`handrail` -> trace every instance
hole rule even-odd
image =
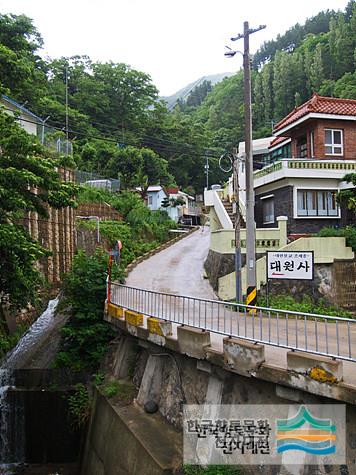
[[[178,324],[187,325],[224,335],[284,348],[302,351],[356,362],[356,320],[342,317],[300,312],[264,307],[253,307],[240,303],[229,302],[149,290],[110,282],[111,298],[110,303],[145,315],[162,319]]]

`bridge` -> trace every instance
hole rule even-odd
[[[229,360],[229,349],[235,347],[234,351],[245,355],[245,361],[241,356],[236,363],[236,367],[229,362],[228,367],[239,373],[259,375],[267,366],[296,373],[296,365],[300,365],[299,372],[307,378],[331,383],[342,382],[355,387],[356,395],[356,320],[346,318],[261,307],[250,307],[246,305],[155,291],[108,282],[108,320],[112,322],[121,321],[121,327],[126,324],[126,330],[135,336],[139,335],[139,329],[160,337],[157,341],[163,346],[176,341],[178,347],[187,343],[180,341],[183,328],[185,336],[192,332],[191,356],[198,354],[202,357],[204,352],[221,353],[225,363]],[[328,386],[328,394],[333,390]]]
[[[84,464],[87,475],[99,473],[115,473],[117,463],[124,463],[126,459],[121,437],[129,444],[132,458],[137,465],[132,473],[174,473],[175,461],[182,460],[182,410],[184,404],[215,405],[233,404],[283,405],[304,404],[345,404],[347,421],[346,434],[347,451],[346,460],[348,472],[338,467],[325,469],[322,461],[317,473],[333,475],[341,473],[353,473],[356,456],[355,434],[356,430],[356,320],[351,319],[261,307],[254,307],[217,300],[207,281],[201,278],[203,257],[209,237],[206,233],[195,233],[141,263],[130,273],[125,285],[111,281],[107,283],[107,297],[104,318],[117,331],[117,337],[111,346],[109,377],[122,381],[132,380],[138,390],[134,405],[127,409],[116,408],[98,390],[94,406],[93,423],[88,436],[88,455]],[[274,472],[265,467],[253,466],[248,473],[270,475]],[[154,417],[141,410],[149,403],[155,403],[158,413]],[[131,473],[132,466],[125,466],[122,473]]]

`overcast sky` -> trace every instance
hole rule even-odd
[[[25,14],[33,19],[44,40],[44,48],[42,54],[51,58],[86,54],[96,61],[106,61],[123,62],[149,74],[162,95],[170,95],[201,76],[240,69],[242,61],[239,54],[232,59],[224,58],[224,45],[232,45],[228,38],[242,31],[244,21],[249,20],[251,28],[265,23],[268,28],[251,36],[251,51],[256,50],[264,41],[274,38],[278,33],[282,33],[297,22],[303,23],[306,18],[312,16],[325,9],[344,9],[349,0],[248,0],[244,2],[239,0],[61,0],[0,0],[0,13]],[[242,48],[241,39],[233,47]]]

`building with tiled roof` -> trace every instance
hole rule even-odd
[[[337,199],[337,194],[340,190],[349,186],[343,179],[347,173],[356,172],[356,100],[325,97],[314,94],[311,99],[293,110],[274,127],[275,138],[270,142],[268,159],[270,163],[262,169],[254,172],[254,183],[256,202],[255,214],[257,227],[276,227],[276,218],[281,215],[288,215],[288,233],[293,234],[314,233],[326,226],[339,227],[349,223],[353,218],[346,209],[341,209]]]
[[[306,102],[292,111],[279,122],[275,126],[274,131],[275,135],[287,135],[288,131],[308,120],[313,119],[324,119],[328,118],[333,119],[349,120],[353,121],[356,120],[356,100],[320,96],[316,93],[314,93],[311,99]]]

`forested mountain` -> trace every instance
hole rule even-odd
[[[168,96],[162,97],[162,100],[166,103],[169,110],[172,110],[178,103],[183,104],[188,100],[194,91],[199,90],[207,84],[210,83],[211,87],[215,85],[221,81],[226,77],[232,76],[235,73],[227,72],[223,73],[205,76],[202,77],[192,83],[189,84],[172,95]]]
[[[121,176],[124,186],[175,183],[201,191],[205,183],[204,168],[207,153],[210,157],[211,182],[217,182],[225,176],[218,168],[218,157],[244,138],[243,75],[242,71],[214,85],[207,80],[191,86],[185,97],[171,112],[158,96],[158,91],[147,74],[137,71],[122,63],[94,63],[87,57],[78,56],[44,61],[38,54],[43,41],[31,20],[24,16],[0,15],[0,78],[2,91],[17,100],[42,117],[57,135],[62,135],[66,117],[66,78],[68,83],[68,105],[69,135],[74,145],[74,158],[79,168],[114,177]],[[316,92],[323,95],[356,98],[356,0],[351,0],[343,12],[325,11],[307,20],[304,25],[297,24],[274,40],[264,43],[252,59],[254,137],[271,134],[273,124]]]

